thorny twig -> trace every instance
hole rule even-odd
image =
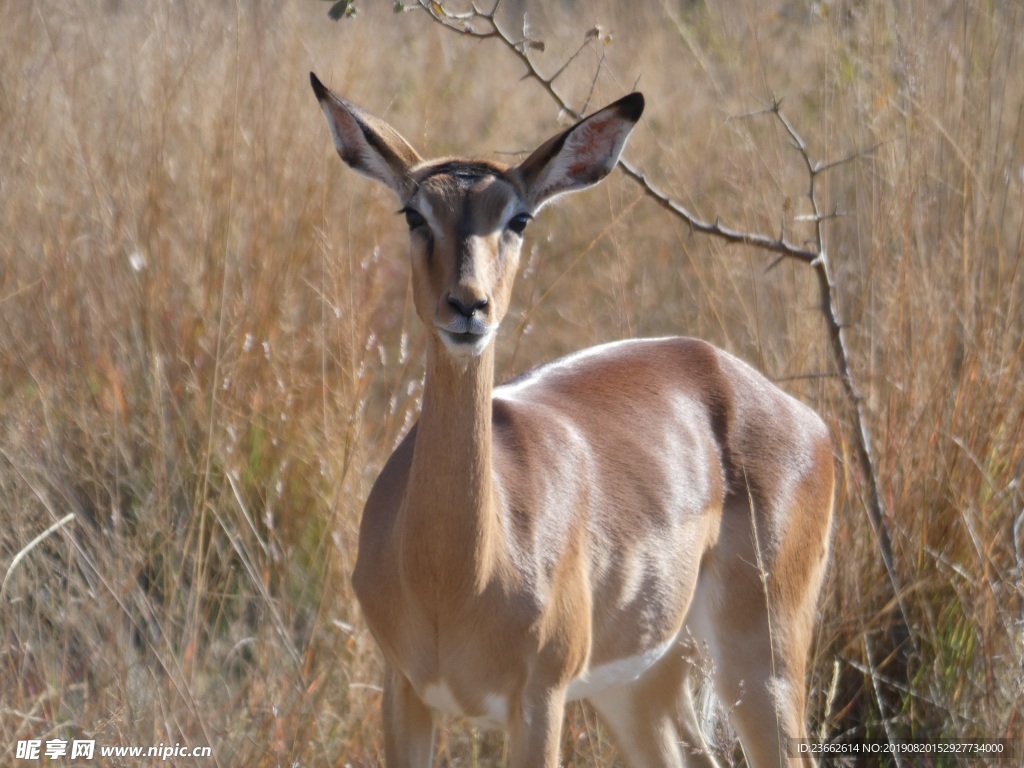
[[[787,240],[783,229],[778,237],[736,230],[725,226],[717,219],[713,222],[704,221],[654,185],[646,174],[624,158],[620,158],[619,165],[625,173],[639,183],[647,196],[684,221],[693,231],[719,238],[731,244],[745,245],[777,254],[778,258],[769,268],[790,257],[813,268],[818,279],[821,307],[828,331],[832,353],[845,394],[853,412],[856,423],[854,442],[859,468],[868,486],[867,513],[889,578],[902,613],[905,631],[909,629],[909,617],[903,604],[902,588],[893,558],[891,538],[886,521],[888,515],[881,493],[872,446],[872,440],[863,398],[853,377],[844,327],[839,315],[837,292],[825,243],[824,223],[841,215],[839,211],[821,212],[816,186],[819,176],[831,169],[851,161],[866,153],[861,152],[839,160],[822,163],[813,161],[806,143],[781,110],[781,100],[775,100],[769,107],[744,117],[771,114],[780,122],[799,154],[810,180],[806,196],[812,207],[813,214],[800,220],[814,222],[815,234],[813,247],[800,247]],[[531,50],[543,50],[543,43],[529,37],[525,24],[522,38],[511,37],[497,24],[496,13],[501,0],[496,0],[490,11],[483,11],[475,3],[470,11],[458,14],[449,12],[436,0],[419,0],[419,7],[426,11],[434,21],[451,30],[479,39],[496,38],[517,56],[528,69],[524,79],[534,79],[566,113],[575,120],[583,117],[555,89],[554,83],[572,61],[597,35],[588,33],[581,48],[575,52],[569,61],[549,76],[543,76],[529,56]],[[477,29],[476,22],[486,23],[486,30]]]
[[[909,625],[909,619],[903,606],[900,584],[895,568],[889,532],[885,520],[886,511],[881,495],[864,401],[853,377],[843,323],[839,318],[836,287],[833,281],[828,251],[825,246],[824,224],[837,214],[822,214],[815,186],[820,174],[858,157],[854,155],[838,161],[823,163],[814,162],[804,140],[781,110],[781,100],[775,98],[769,110],[783,126],[804,163],[810,183],[806,195],[814,214],[809,219],[814,222],[817,257],[808,263],[815,269],[822,301],[821,307],[829,334],[833,355],[845,393],[855,415],[858,429],[854,443],[860,468],[868,484],[869,496],[867,508],[869,518],[878,541],[880,551],[905,621]]]
[[[554,83],[567,67],[562,66],[552,75],[545,77],[529,57],[529,50],[543,50],[543,43],[529,38],[524,30],[523,38],[512,37],[500,28],[496,20],[496,13],[500,0],[487,13],[474,4],[471,11],[460,13],[448,12],[437,0],[419,0],[419,7],[426,11],[434,21],[451,30],[479,39],[497,38],[523,62],[527,69],[524,79],[533,79],[541,85],[567,116],[575,120],[581,119],[583,114],[572,107],[555,89]],[[800,247],[785,240],[783,236],[775,238],[761,234],[742,232],[722,225],[718,218],[713,222],[704,221],[654,185],[643,172],[624,158],[620,157],[619,164],[626,174],[639,183],[647,194],[664,208],[682,219],[696,232],[717,237],[730,243],[747,245],[772,252],[810,264],[818,257],[818,251]],[[574,53],[573,58],[597,37],[588,33],[581,49]],[[473,23],[482,21],[488,23],[488,29],[480,30]]]

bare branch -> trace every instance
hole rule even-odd
[[[856,422],[854,443],[861,472],[868,485],[869,496],[866,510],[903,620],[900,634],[914,642],[913,636],[909,631],[909,615],[904,604],[901,582],[895,564],[887,519],[888,513],[881,494],[873,445],[865,403],[853,376],[844,325],[839,316],[837,291],[833,279],[828,251],[825,246],[824,223],[839,215],[836,208],[831,214],[821,212],[815,184],[818,175],[826,170],[854,159],[857,155],[830,163],[817,163],[812,159],[807,143],[779,108],[780,102],[776,100],[770,112],[781,123],[800,155],[807,172],[809,181],[807,197],[813,212],[807,219],[814,222],[818,256],[810,263],[817,275],[822,302],[822,312],[825,320],[838,373]]]
[[[815,174],[820,174],[839,166],[844,165],[872,154],[882,146],[881,142],[876,144],[866,149],[861,150],[836,160],[818,164],[815,168]]]
[[[799,247],[780,238],[773,238],[760,234],[743,232],[723,226],[717,218],[714,223],[708,223],[700,219],[679,203],[653,185],[646,175],[625,159],[620,158],[619,164],[627,175],[634,179],[644,188],[645,192],[663,207],[684,220],[694,231],[720,238],[731,244],[746,245],[780,254],[782,258],[794,258],[808,264],[812,263],[818,256],[817,251]]]
[[[803,380],[829,379],[836,378],[838,374],[835,372],[813,372],[815,373],[796,374],[780,377],[773,377],[772,380],[775,383]]]
[[[599,61],[594,73],[590,88],[582,106],[581,111],[585,112],[589,111],[589,106],[595,90],[601,72],[604,66],[606,53],[602,51]]]
[[[716,237],[732,244],[746,245],[790,257],[806,263],[812,263],[817,256],[817,252],[794,245],[781,238],[774,238],[763,234],[742,232],[721,225],[717,219],[713,224],[702,220],[656,187],[643,172],[624,158],[620,158],[619,164],[625,173],[639,183],[646,193],[658,202],[664,208],[685,221],[694,231]],[[574,53],[570,59],[551,76],[544,76],[535,65],[522,43],[504,33],[498,25],[494,14],[496,7],[490,12],[482,12],[475,5],[472,11],[458,15],[458,20],[464,22],[480,19],[491,25],[491,31],[485,32],[470,31],[451,22],[456,16],[448,12],[435,0],[419,0],[420,4],[435,21],[452,30],[478,38],[497,38],[521,60],[528,70],[523,79],[532,79],[538,82],[563,111],[573,119],[581,119],[583,114],[572,107],[555,89],[554,81],[594,37],[586,37],[583,46]],[[756,114],[777,113],[781,100],[776,99],[768,109]]]
[[[848,214],[840,211],[835,207],[831,212],[809,215],[800,215],[794,216],[793,220],[800,222],[811,222],[818,223],[847,216]]]
[[[580,46],[564,63],[557,71],[548,78],[549,82],[552,82],[558,78],[578,57],[593,41],[594,38],[590,37],[586,37]]]

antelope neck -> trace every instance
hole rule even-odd
[[[493,342],[479,355],[467,360],[452,359],[436,336],[432,336],[428,345],[427,364],[422,411],[416,429],[416,441],[403,505],[408,535],[406,546],[433,564],[435,574],[442,580],[469,581],[481,589],[490,575],[489,566],[496,525],[492,468],[492,400],[494,365]]]

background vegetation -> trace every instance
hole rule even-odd
[[[342,168],[306,81],[311,68],[336,90],[393,123],[425,153],[522,153],[559,128],[559,116],[546,94],[500,44],[463,39],[416,12],[393,14],[390,3],[363,2],[356,17],[331,24],[324,2],[158,3],[0,0],[0,578],[0,763],[12,764],[17,739],[94,738],[101,744],[212,745],[215,765],[380,765],[378,659],[348,587],[361,504],[384,459],[418,413],[423,341],[409,299],[404,230],[388,192]],[[538,68],[552,74],[599,21],[602,30],[556,81],[561,93],[581,110],[640,87],[649,107],[626,152],[658,185],[708,220],[800,241],[808,236],[805,172],[787,137],[770,117],[738,119],[778,97],[819,160],[862,155],[825,175],[824,208],[844,213],[826,230],[858,384],[864,392],[910,634],[895,648],[892,629],[903,621],[864,512],[866,490],[852,457],[850,410],[834,373],[812,273],[805,266],[695,235],[622,176],[546,211],[531,227],[510,317],[498,342],[500,379],[594,342],[679,332],[704,337],[744,357],[822,413],[834,431],[840,480],[833,557],[823,598],[810,679],[809,719],[821,738],[1003,737],[1022,754],[1024,679],[1024,341],[1024,10],[1017,2],[965,1],[557,2],[524,1],[505,8],[505,28],[520,29],[525,5]],[[563,761],[578,768],[620,764],[589,710],[574,706],[564,735]],[[454,727],[439,734],[441,765],[499,765],[502,739]],[[722,760],[742,760],[728,734],[720,732]]]

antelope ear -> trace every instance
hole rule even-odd
[[[635,92],[583,119],[567,130],[544,143],[513,171],[521,181],[529,205],[535,211],[557,196],[589,187],[601,181],[615,166],[627,139],[644,110],[644,97],[640,92]]]
[[[315,74],[310,73],[311,85],[325,116],[336,148],[343,161],[358,172],[384,184],[394,191],[401,201],[407,200],[415,189],[409,174],[411,168],[421,162],[421,158],[403,137],[385,122],[363,111],[349,102],[337,96],[322,84]]]

